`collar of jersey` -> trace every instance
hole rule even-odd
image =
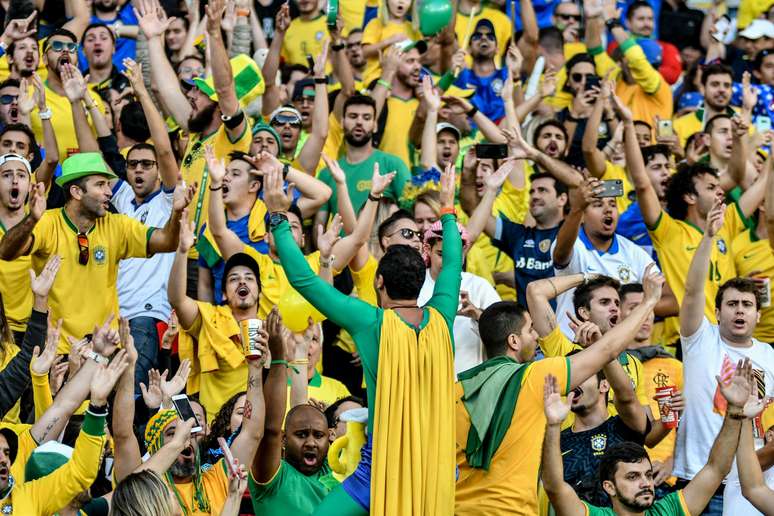
[[[619,251],[619,247],[617,239],[617,235],[614,233],[611,246],[607,251],[601,251],[595,248],[593,244],[588,237],[585,232],[585,228],[582,226],[579,233],[579,237],[585,246],[589,251],[596,251],[599,255],[610,254],[615,254]]]
[[[64,207],[61,207],[61,213],[63,218],[67,226],[71,228],[77,235],[80,231],[69,218],[67,215]],[[96,220],[95,223],[86,233],[88,234],[92,232],[96,227]]]
[[[138,203],[136,202],[136,198],[131,199],[131,204],[136,210],[138,207],[148,203],[154,198],[161,193],[162,189],[161,187],[144,198],[142,202]]]

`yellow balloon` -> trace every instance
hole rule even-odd
[[[326,318],[309,303],[294,289],[289,287],[285,291],[280,298],[278,305],[283,324],[294,333],[303,332],[308,326],[308,320],[310,316],[315,323],[323,321]]]

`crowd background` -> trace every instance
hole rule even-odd
[[[774,269],[774,0],[327,0],[0,0],[0,491],[2,514],[47,515],[340,514],[659,514],[774,514],[774,312],[770,294]]]

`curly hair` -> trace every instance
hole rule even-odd
[[[671,177],[668,183],[665,195],[666,199],[666,210],[669,215],[675,219],[684,221],[687,216],[688,206],[685,201],[684,196],[690,194],[697,194],[695,179],[703,175],[707,174],[717,178],[718,174],[713,168],[706,164],[696,163],[697,164],[683,166]]]
[[[211,449],[218,449],[219,445],[217,439],[221,437],[228,439],[233,433],[230,428],[230,419],[235,406],[240,397],[246,395],[246,391],[241,391],[234,395],[222,405],[215,417],[210,428],[210,432],[200,445],[200,451],[205,452]]]

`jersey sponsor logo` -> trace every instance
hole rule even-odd
[[[538,260],[533,257],[526,258],[521,256],[515,263],[515,268],[518,269],[539,270],[541,271],[550,269],[552,266],[552,260],[544,261]]]
[[[717,241],[717,247],[720,252],[725,255],[727,252],[727,247],[725,242],[724,239],[720,238]]]
[[[140,222],[144,224],[145,224],[146,220],[148,216],[149,212],[147,209],[140,217]]]
[[[99,265],[103,265],[106,263],[107,253],[106,249],[103,245],[99,245],[94,248],[93,255],[95,262]]]
[[[358,181],[356,185],[356,189],[359,191],[363,191],[370,190],[372,185],[372,183],[371,179],[367,179],[369,180],[364,180]]]
[[[550,248],[551,244],[551,240],[549,239],[543,239],[539,244],[539,249],[540,251],[545,253],[546,251],[547,253]]]
[[[605,451],[607,443],[607,438],[606,434],[596,434],[591,437],[591,447],[595,455],[601,454]]]

